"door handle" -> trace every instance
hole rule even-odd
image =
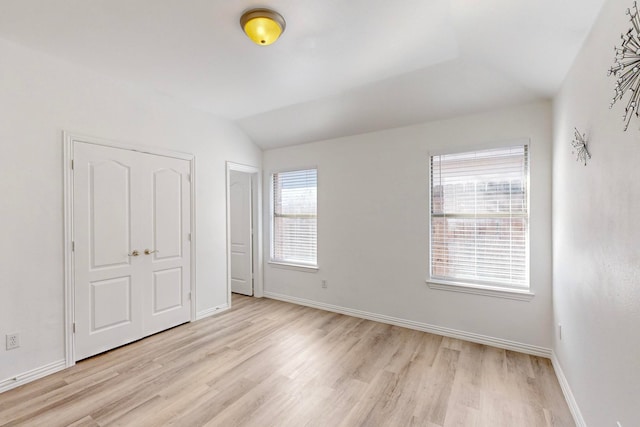
[[[128,254],[128,256],[139,256],[139,251],[137,250],[133,250],[131,254]]]
[[[159,252],[159,250],[155,250],[151,251],[150,249],[145,249],[144,252],[145,255],[149,255],[153,253]]]

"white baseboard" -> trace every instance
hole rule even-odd
[[[2,381],[0,381],[0,393],[4,392],[43,377],[65,369],[67,367],[64,359],[63,359],[23,373]]]
[[[577,427],[586,427],[586,424],[567,380],[562,369],[559,361],[555,352],[552,352],[551,361],[564,396]]]
[[[196,313],[196,321],[199,320],[218,314],[229,309],[230,305],[228,303],[222,305],[203,310]]]
[[[264,297],[306,306],[384,323],[435,334],[448,337],[455,338],[491,346],[541,357],[550,358],[552,353],[551,349],[517,342],[458,330],[423,323],[389,316],[357,310],[290,296],[264,291]]]

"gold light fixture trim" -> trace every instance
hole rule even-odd
[[[285,30],[286,23],[283,17],[278,13],[269,9],[260,8],[246,11],[240,18],[240,24],[247,36],[255,43],[261,46],[269,45],[275,42]]]

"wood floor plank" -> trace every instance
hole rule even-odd
[[[73,367],[0,395],[0,426],[86,427],[107,426],[181,426],[267,427],[336,426],[509,427],[570,426],[574,424],[549,360],[477,344],[272,300],[233,295],[233,308],[216,316],[180,326],[80,362]]]

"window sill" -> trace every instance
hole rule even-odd
[[[536,294],[528,290],[524,290],[505,288],[494,286],[477,285],[439,281],[434,279],[427,279],[426,282],[429,288],[439,290],[472,294],[522,301],[530,301]]]
[[[268,264],[276,268],[280,268],[285,269],[294,270],[311,273],[317,273],[320,267],[316,266],[299,264],[283,263],[284,262],[269,261]]]

